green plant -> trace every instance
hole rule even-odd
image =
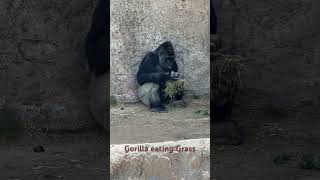
[[[288,154],[280,154],[273,158],[273,162],[277,165],[287,164],[289,161],[293,156]]]
[[[110,105],[113,106],[117,106],[118,104],[117,98],[116,97],[112,95],[111,97],[110,95]]]
[[[167,97],[171,100],[173,100],[174,97],[179,93],[184,91],[184,81],[182,80],[176,80],[174,81],[167,81],[166,84],[166,89],[165,87],[164,92],[166,96]]]
[[[198,110],[194,112],[196,114],[208,116],[209,114],[208,110]]]
[[[193,94],[192,98],[198,100],[196,99],[200,99],[200,96],[194,95]]]
[[[320,156],[318,155],[311,154],[307,154],[302,157],[302,161],[301,166],[303,169],[320,169]]]

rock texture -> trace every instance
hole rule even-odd
[[[139,64],[146,53],[155,49],[163,42],[167,40],[171,40],[175,50],[180,73],[186,81],[186,89],[191,93],[198,95],[209,94],[209,53],[210,49],[209,44],[209,1],[204,0],[194,1],[173,1],[169,3],[167,0],[159,0],[157,1],[149,0],[127,1],[115,0],[111,0],[111,85],[111,95],[117,96],[119,100],[127,102],[133,102],[137,101],[137,85],[135,77]]]
[[[112,180],[147,179],[153,179],[166,180],[171,179],[176,180],[185,179],[210,180],[210,143],[209,139],[190,139],[192,140],[176,141],[177,142],[170,141],[158,143],[142,144],[131,144],[111,145],[110,158],[110,174]],[[180,151],[165,152],[151,152],[153,147],[155,149],[159,147],[169,148],[173,146],[174,150],[176,146],[181,146],[175,150],[179,150]],[[133,151],[126,153],[125,149],[129,148],[140,147],[138,146],[148,147],[148,151],[141,152]],[[181,149],[183,147],[195,148],[195,152],[182,152]],[[213,179],[213,175],[211,173],[211,179]]]
[[[219,26],[218,31],[222,38],[224,47],[231,47],[235,48],[236,52],[245,56],[247,61],[245,63],[247,72],[243,79],[246,84],[248,95],[245,100],[245,104],[257,105],[257,103],[274,103],[294,105],[307,100],[315,103],[320,104],[320,70],[320,22],[318,19],[320,15],[320,2],[316,0],[291,0],[287,1],[277,0],[273,1],[257,0],[238,0],[234,1],[228,0],[214,0]]]
[[[92,126],[93,122],[88,107],[88,91],[90,76],[84,65],[86,62],[84,55],[84,40],[91,23],[91,18],[95,5],[95,1],[89,0],[68,0],[53,1],[43,0],[39,1],[33,0],[24,1],[6,0],[1,0],[0,6],[0,99],[7,99],[18,108],[17,112],[21,120],[31,128],[68,129],[69,130]]]

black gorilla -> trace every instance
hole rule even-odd
[[[211,68],[211,86],[210,111],[212,124],[211,129],[211,133],[213,136],[213,144],[222,144],[237,145],[242,144],[244,137],[242,130],[235,120],[234,122],[231,118],[232,111],[234,104],[234,94],[229,92],[223,84],[218,87],[216,86],[217,82],[213,82],[213,78],[214,72],[213,74],[214,67],[220,62],[216,62],[215,56],[211,56],[211,64],[210,62]],[[218,50],[220,47],[219,38],[217,34],[217,17],[213,5],[212,0],[210,2],[210,10],[211,14],[210,19],[210,32],[211,36],[210,43],[212,47],[210,48],[213,52]]]
[[[166,112],[165,104],[167,99],[164,92],[165,86],[167,81],[172,80],[177,80],[179,77],[178,72],[178,68],[177,64],[175,60],[175,53],[171,41],[166,41],[159,46],[156,50],[152,52],[148,52],[141,62],[137,74],[137,80],[139,85],[138,92],[138,96],[141,101],[146,105],[150,107],[151,111],[160,112]],[[181,91],[174,99],[178,100],[182,99],[183,93]]]
[[[109,80],[109,75],[110,45],[110,21],[109,19],[110,15],[109,13],[110,5],[109,1],[105,0],[99,0],[97,4],[92,17],[92,21],[90,30],[87,35],[85,45],[86,54],[88,61],[89,68],[91,73],[91,78],[89,88],[89,109],[91,113],[92,117],[99,125],[108,130],[109,126],[108,116],[108,112],[109,108],[107,108],[109,100],[109,95],[107,95],[109,91],[109,83],[106,81]]]
[[[109,34],[110,30],[109,17],[110,16],[108,11],[109,5],[109,1],[105,0],[99,0],[99,1],[96,7],[92,18],[92,22],[90,30],[86,38],[86,55],[88,59],[89,68],[92,73],[97,77],[106,73],[109,69],[109,56],[110,52],[107,48],[109,47],[110,42],[110,38]]]

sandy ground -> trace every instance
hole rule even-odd
[[[0,179],[3,180],[71,180],[102,180],[107,179],[106,163],[107,155],[107,141],[105,133],[94,130],[89,132],[67,133],[53,133],[47,134],[41,133],[31,134],[25,134],[23,138],[5,142],[3,140],[0,145]],[[44,148],[46,152],[37,153],[33,151],[33,147],[41,144]]]
[[[272,115],[272,113],[254,110],[250,112],[242,109],[237,109],[233,117],[241,123],[246,133],[247,138],[244,144],[240,146],[217,146],[216,153],[213,165],[217,176],[217,180],[320,180],[320,170],[309,170],[301,168],[301,157],[309,153],[315,153],[320,156],[320,116],[319,107],[308,107],[303,109],[299,109],[294,108],[282,115]],[[286,163],[282,164],[277,164],[273,162],[274,158],[283,154],[290,154],[294,156]]]
[[[145,106],[141,104],[124,104],[111,108],[111,130],[110,134],[111,144],[138,143],[146,143],[166,141],[177,140],[201,138],[210,138],[210,117],[203,112],[209,112],[209,97],[204,97],[197,99],[191,97],[185,99],[187,106],[183,108],[175,106],[168,107],[168,113],[160,113],[152,112]]]

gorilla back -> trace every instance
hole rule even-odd
[[[92,22],[90,30],[86,38],[86,55],[88,59],[89,68],[92,73],[97,77],[105,73],[109,70],[109,55],[110,53],[108,49],[110,43],[109,28],[110,30],[109,19],[109,14],[108,10],[109,6],[109,1],[105,0],[99,0],[99,1],[95,10],[92,18]]]
[[[89,104],[89,108],[93,119],[102,127],[108,130],[109,126],[108,114],[109,108],[108,109],[109,96],[107,92],[109,92],[109,83],[107,82],[109,79],[109,55],[110,39],[109,35],[110,31],[109,12],[109,1],[105,0],[99,0],[93,14],[91,27],[89,32],[86,38],[86,42],[85,46],[88,63],[91,73],[91,78],[89,90],[89,95],[90,99]]]
[[[137,80],[139,85],[138,92],[138,97],[145,105],[149,106],[152,111],[161,112],[165,112],[166,110],[165,106],[166,98],[164,92],[165,86],[167,81],[172,80],[177,80],[179,77],[178,72],[178,68],[177,64],[175,60],[175,55],[173,47],[171,41],[166,41],[159,46],[155,51],[147,53],[147,54],[141,61],[137,75]]]

